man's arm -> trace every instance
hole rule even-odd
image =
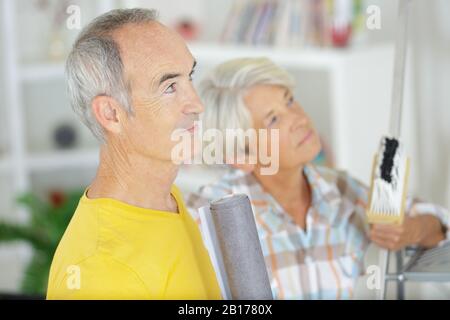
[[[79,263],[68,267],[67,270],[60,270],[61,274],[59,279],[50,279],[47,295],[47,299],[52,300],[121,300],[129,300],[162,299],[160,280],[155,276],[155,281],[152,281],[153,288],[147,288],[143,281],[139,277],[132,269],[106,254],[97,254]]]

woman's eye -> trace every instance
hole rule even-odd
[[[175,87],[175,83],[171,84],[164,92],[164,93],[169,94],[174,93],[176,91]]]
[[[270,126],[277,122],[278,118],[277,116],[273,116],[270,120],[269,125]]]

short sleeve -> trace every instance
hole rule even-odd
[[[47,299],[52,300],[129,300],[158,299],[161,293],[161,286],[158,284],[161,280],[156,277],[151,289],[147,287],[139,277],[131,268],[106,254],[97,254],[86,259],[80,263],[68,266],[66,272],[58,277],[60,279],[50,280],[47,295]]]

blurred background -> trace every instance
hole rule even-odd
[[[382,135],[388,130],[398,0],[89,0],[0,0],[0,72],[1,76],[0,93],[0,294],[11,295],[44,296],[48,270],[54,250],[77,204],[80,194],[93,178],[98,160],[98,144],[70,109],[66,93],[64,74],[64,61],[80,29],[96,16],[113,8],[145,7],[158,9],[162,22],[174,28],[183,35],[198,62],[194,84],[213,66],[231,58],[246,56],[267,56],[291,72],[297,81],[296,98],[315,122],[324,143],[324,149],[315,162],[346,170],[365,183],[369,182],[372,159]],[[450,2],[443,0],[414,0],[409,27],[409,51],[404,101],[403,138],[412,160],[411,195],[450,207],[450,29]],[[194,191],[202,184],[220,178],[222,168],[182,167],[177,183],[184,192]],[[421,285],[419,290],[411,289],[415,284],[407,284],[406,298],[450,298],[450,290],[442,285]],[[372,298],[373,294],[362,285],[355,298]],[[376,264],[376,255],[368,257]]]

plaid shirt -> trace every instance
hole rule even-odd
[[[252,206],[274,298],[279,299],[348,299],[353,297],[353,292],[358,276],[364,273],[364,255],[370,241],[368,236],[369,226],[367,222],[365,212],[368,196],[368,188],[348,175],[344,172],[326,168],[309,165],[304,167],[304,172],[312,191],[312,203],[306,215],[306,231],[299,227],[270,194],[264,191],[254,176],[239,170],[232,170],[216,183],[201,187],[198,193],[190,194],[187,198],[187,206],[196,221],[200,223],[197,209],[225,195],[233,193],[243,193],[249,196]],[[407,199],[407,215],[426,214],[436,215],[446,227],[450,225],[450,212],[435,205]],[[446,239],[450,238],[449,230]]]

